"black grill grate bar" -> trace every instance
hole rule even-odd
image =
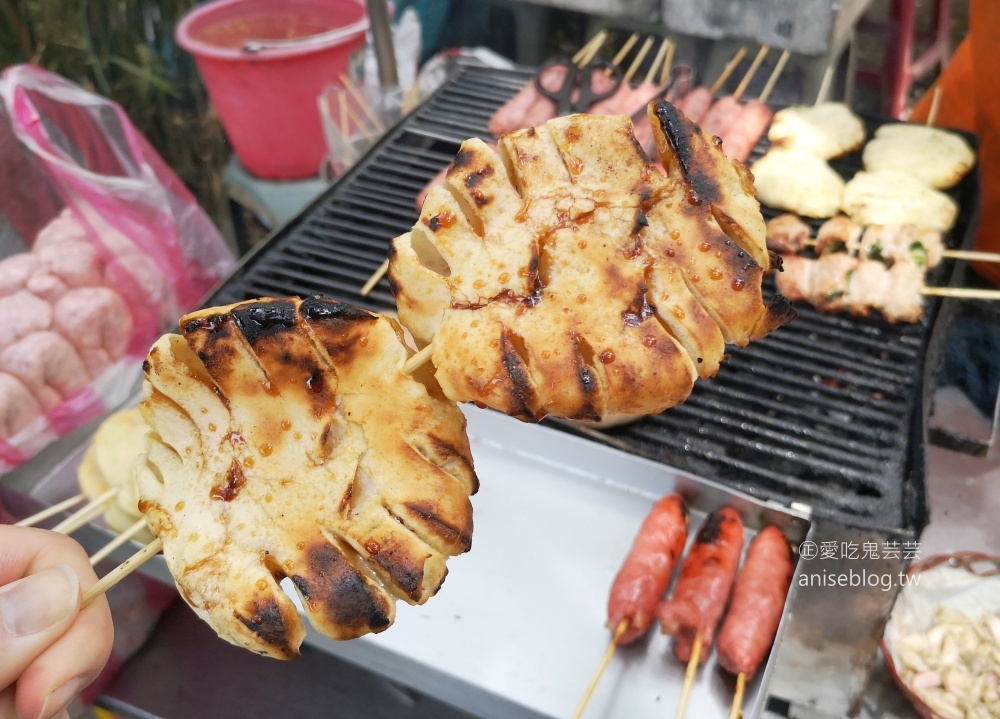
[[[728,360],[730,367],[740,370],[755,373],[759,378],[773,381],[775,387],[781,387],[781,394],[786,397],[823,405],[829,408],[839,410],[849,415],[856,415],[869,421],[878,422],[893,428],[898,421],[898,416],[894,415],[857,404],[858,400],[863,398],[854,393],[848,393],[848,397],[844,398],[837,397],[834,389],[812,380],[804,380],[789,373],[786,368],[773,369],[753,363],[752,359],[742,357],[738,354],[733,354]],[[805,392],[796,392],[798,388]]]
[[[800,479],[796,476],[769,470],[762,466],[712,451],[703,453],[704,458],[714,463],[718,462],[738,471],[748,477],[757,477],[768,490],[768,496],[778,495],[784,497],[786,502],[793,497],[797,501],[807,498],[818,500],[843,510],[874,516],[873,509],[867,502],[859,501],[856,496],[844,491],[844,487],[828,486],[812,481]],[[664,445],[687,454],[694,452],[701,454],[693,443],[651,427],[644,426],[637,429],[634,435],[658,445]],[[743,482],[755,496],[760,494],[760,487]]]
[[[740,407],[759,407],[765,412],[773,412],[777,418],[774,422],[778,425],[789,424],[787,428],[809,437],[820,436],[827,438],[836,439],[832,433],[847,437],[870,439],[872,434],[872,426],[852,421],[852,417],[845,413],[839,411],[835,417],[824,413],[806,411],[786,402],[773,399],[768,395],[752,393],[748,391],[744,382],[727,383],[724,377],[718,377],[710,382],[698,384],[692,399],[697,401],[702,394],[714,393],[726,398],[726,406],[733,405]],[[886,426],[893,434],[896,430],[895,425]]]
[[[433,174],[444,164],[453,158],[453,153],[443,153],[422,148],[399,145],[397,152],[392,153],[391,157],[384,158],[391,161],[394,171],[400,168],[416,169]],[[362,175],[373,174],[381,169],[375,166],[366,169]]]
[[[336,264],[332,263],[322,244],[322,240],[303,237],[302,241],[293,248],[286,248],[284,252],[286,256],[300,264],[304,261],[312,263],[319,260],[318,268],[342,265],[344,258],[358,259],[357,266],[370,276],[386,256],[386,251],[368,244],[360,243],[351,244],[346,238],[341,245],[341,256],[336,259]],[[375,267],[371,267],[374,261]]]
[[[685,403],[674,408],[681,410],[690,407],[697,416],[710,421],[717,420],[738,430],[761,433],[769,430],[775,432],[775,438],[787,445],[803,448],[811,448],[820,453],[828,452],[832,456],[840,456],[848,452],[847,461],[853,461],[855,455],[882,460],[892,456],[896,450],[891,447],[880,447],[857,440],[871,435],[871,429],[855,433],[852,438],[838,436],[828,431],[820,433],[808,431],[790,432],[790,424],[783,419],[753,411],[742,405],[736,405],[728,399],[724,400],[718,396],[704,395],[694,395]],[[831,423],[831,429],[840,430],[845,423]],[[814,415],[808,418],[814,421],[818,418]]]
[[[908,328],[897,329],[901,334],[896,343],[886,336],[883,328],[867,327],[860,323],[853,326],[840,322],[841,318],[829,315],[820,315],[810,308],[804,306],[800,303],[795,303],[799,316],[791,323],[783,327],[782,331],[805,336],[822,335],[824,340],[828,337],[837,341],[828,343],[833,347],[855,346],[859,345],[879,353],[895,354],[910,360],[921,355],[918,339],[916,347],[906,347],[910,343],[906,333]]]
[[[849,363],[842,360],[831,362],[828,358],[813,352],[807,353],[797,348],[784,347],[779,343],[770,343],[764,347],[757,347],[752,354],[753,359],[776,362],[783,359],[792,360],[803,372],[811,372],[832,389],[836,389],[838,384],[845,387],[871,390],[875,392],[897,396],[905,392],[907,380],[911,378],[878,370],[859,363]],[[867,402],[880,402],[885,401],[876,399],[869,392]],[[906,404],[905,398],[900,404]]]
[[[313,229],[320,228],[324,231],[341,231],[346,229],[356,232],[362,236],[369,237],[376,241],[380,241],[387,247],[392,237],[412,227],[412,217],[399,216],[398,218],[387,217],[381,214],[373,217],[363,216],[354,208],[336,207],[330,207],[324,212],[318,213],[308,225]]]
[[[372,197],[392,201],[394,206],[399,205],[399,206],[406,205],[411,208],[412,212],[416,215],[415,198],[416,192],[412,186],[407,190],[402,192],[394,189],[392,192],[386,192],[384,186],[378,185],[378,190],[374,189],[377,186],[362,178],[358,178],[352,182],[353,188],[359,192],[370,192]],[[428,175],[426,180],[429,180],[432,175]]]
[[[255,278],[244,285],[247,289],[249,297],[264,296],[282,296],[292,294],[302,296],[320,294],[334,297],[357,293],[356,278],[350,277],[345,281],[331,277],[319,277],[284,268],[275,268],[275,272],[267,277]],[[369,307],[374,306],[370,304],[376,299],[386,304],[392,304],[391,294],[373,291],[366,300]]]
[[[720,413],[716,408],[706,410],[694,403],[685,403],[672,408],[671,414],[675,415],[676,423],[658,417],[656,422],[664,425],[675,424],[679,428],[683,428],[683,419],[696,420],[705,423],[698,426],[698,437],[712,439],[725,444],[732,442],[735,433],[729,430],[737,429],[752,436],[742,440],[746,446],[758,448],[763,446],[752,438],[764,439],[768,441],[769,452],[803,464],[807,461],[802,455],[807,452],[810,456],[808,461],[813,462],[819,457],[830,461],[830,466],[840,467],[842,471],[850,470],[860,473],[854,478],[864,484],[880,484],[869,480],[869,474],[880,470],[886,462],[886,457],[873,457],[841,451],[830,443],[805,440],[783,431],[777,431]]]
[[[405,222],[409,228],[417,218],[418,214],[412,201],[405,204],[390,203],[382,199],[375,199],[370,196],[352,193],[345,193],[345,199],[350,200],[343,206],[356,210],[364,210],[383,215],[390,215],[399,222]]]
[[[812,359],[819,362],[833,363],[842,368],[850,367],[863,372],[875,374],[891,382],[905,381],[909,379],[900,372],[899,362],[853,348],[842,348],[824,347],[820,350],[815,340],[810,340],[808,336],[782,331],[775,334],[772,347],[781,347],[783,351]]]

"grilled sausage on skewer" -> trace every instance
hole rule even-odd
[[[679,661],[686,663],[690,658],[695,637],[700,635],[702,646],[700,662],[706,661],[719,621],[722,617],[739,563],[743,545],[743,526],[738,513],[730,507],[724,507],[708,516],[701,528],[695,542],[684,561],[679,579],[672,597],[658,606],[657,615],[663,632],[676,637],[674,652]]]
[[[718,646],[719,663],[728,671],[752,677],[770,648],[776,635],[793,571],[791,551],[784,535],[777,527],[767,526],[761,530],[750,545],[745,563],[735,583],[729,609],[719,635]]]
[[[676,103],[677,107],[689,117],[694,123],[700,123],[708,113],[712,106],[713,100],[713,94],[709,88],[701,86],[693,89],[680,100]]]
[[[617,575],[611,589],[608,607],[608,628],[614,631],[625,620],[628,627],[618,640],[617,644],[627,644],[644,634],[654,621],[656,607],[668,586],[677,560],[683,552],[687,534],[687,505],[679,494],[671,494],[658,501],[647,516],[620,571]]]
[[[734,120],[722,135],[724,151],[729,158],[745,163],[756,145],[770,124],[773,112],[768,105],[757,100],[751,100],[742,106],[740,115],[735,117]]]

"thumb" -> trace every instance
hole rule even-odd
[[[80,592],[78,576],[69,565],[60,563],[46,568],[0,588],[0,690],[12,685],[30,663],[67,630],[79,610]]]

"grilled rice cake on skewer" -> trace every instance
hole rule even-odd
[[[839,208],[860,226],[883,225],[894,227],[912,225],[947,233],[954,223],[959,207],[950,196],[929,187],[913,176],[889,170],[879,170],[870,172],[860,171],[844,186]]]
[[[825,102],[809,106],[793,106],[776,112],[767,134],[772,146],[792,150],[800,150],[828,160],[858,149],[864,141],[866,133],[863,121],[843,103]]]
[[[930,188],[947,189],[958,183],[975,165],[975,153],[961,135],[932,127],[905,123],[894,123],[881,126],[875,133],[874,137],[864,148],[862,157],[865,169],[872,172],[883,170],[898,172],[918,180]]]
[[[477,487],[463,416],[455,404],[444,398],[432,376],[421,368],[412,377],[401,370],[411,352],[402,342],[402,330],[395,321],[336,301],[313,297],[254,301],[192,313],[181,320],[181,335],[165,335],[151,349],[145,367],[143,414],[151,428],[146,459],[137,472],[140,507],[162,544],[167,563],[185,599],[226,641],[278,658],[295,657],[304,635],[303,621],[277,582],[288,576],[299,593],[308,618],[318,630],[338,640],[384,630],[393,622],[396,599],[419,605],[438,591],[446,573],[445,559],[470,549],[472,526],[471,495]]]
[[[466,140],[449,170],[444,187],[431,190],[415,228],[393,241],[389,273],[401,320],[421,345],[432,342],[436,375],[447,396],[459,401],[474,401],[529,420],[545,414],[577,419],[658,412],[686,398],[696,378],[714,375],[727,342],[741,346],[764,335],[794,316],[782,299],[766,307],[760,293],[761,279],[771,263],[751,179],[743,167],[730,162],[710,139],[666,101],[650,104],[649,115],[667,175],[660,175],[635,141],[629,117],[574,115],[503,137],[498,155],[479,140]]]

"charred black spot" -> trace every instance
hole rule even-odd
[[[473,161],[475,157],[475,154],[469,150],[461,149],[456,155],[449,170],[449,174],[456,170],[459,170],[470,165]]]
[[[307,298],[302,302],[300,309],[301,316],[310,321],[333,320],[347,321],[352,320],[369,320],[376,319],[376,315],[366,310],[356,306],[315,295]]]
[[[688,183],[690,199],[693,204],[720,202],[722,198],[721,190],[710,172],[716,163],[697,163],[696,159],[702,140],[700,129],[672,105],[668,102],[662,100],[656,102],[655,113],[661,128],[677,159],[681,172]]]
[[[769,264],[771,269],[778,272],[783,272],[783,260],[780,254],[776,253],[772,250],[768,250]]]
[[[696,543],[703,544],[712,544],[717,542],[723,536],[725,524],[734,520],[729,514],[732,510],[723,510],[717,510],[708,515],[705,521],[702,525],[696,539]]]
[[[264,338],[285,332],[293,328],[298,318],[295,303],[290,300],[277,300],[269,302],[256,302],[246,303],[233,308],[231,314],[240,330],[252,347]]]
[[[639,293],[621,314],[621,318],[625,324],[631,327],[637,327],[655,314],[655,307],[650,305],[647,300],[646,294],[648,289],[644,284],[640,284],[639,289]]]
[[[535,400],[535,395],[532,382],[526,366],[515,346],[512,334],[505,328],[501,334],[501,349],[505,368],[511,381],[511,390],[513,398],[517,401],[517,406],[511,408],[513,413],[519,416],[533,416],[534,412],[529,405]]]
[[[427,224],[430,230],[435,232],[441,227],[441,223],[438,215],[435,215],[429,219],[426,224]]]
[[[391,274],[390,274],[388,278],[388,282],[390,291],[394,298],[398,296],[400,287]]]
[[[637,234],[643,230],[643,228],[650,226],[648,220],[645,214],[642,210],[637,208],[632,228],[629,234]]]
[[[423,520],[425,528],[441,538],[449,544],[457,541],[462,547],[462,552],[467,551],[471,548],[471,520],[467,531],[460,530],[447,523],[438,516],[434,507],[423,503],[411,502],[404,505]]]
[[[473,200],[477,207],[482,207],[486,205],[492,201],[492,197],[486,195],[478,189],[472,191],[471,194]]]
[[[292,575],[291,579],[313,610],[324,614],[334,623],[359,635],[369,630],[379,631],[389,626],[390,622],[389,606],[385,598],[362,576],[353,568],[335,547],[327,543],[316,543],[305,551],[305,563],[309,570],[307,575]]]
[[[244,616],[238,612],[234,612],[235,616],[251,631],[255,633],[261,640],[277,649],[283,654],[289,657],[297,655],[297,648],[289,647],[287,633],[277,602],[272,597],[266,598],[256,598],[252,600],[247,608],[250,616]]]
[[[392,579],[412,600],[417,601],[422,597],[421,586],[423,579],[423,571],[418,559],[408,556],[406,552],[398,547],[383,544],[377,553],[372,555],[371,559],[384,569]]]
[[[143,363],[142,364],[142,371],[147,374],[149,373],[151,369],[151,365],[148,359],[144,359]]]
[[[485,166],[476,171],[471,173],[466,177],[465,184],[466,188],[472,189],[479,185],[485,178],[488,178],[494,175],[494,169],[492,165],[485,165]]]
[[[534,137],[537,133],[535,127],[529,127],[526,134],[530,137]]]

